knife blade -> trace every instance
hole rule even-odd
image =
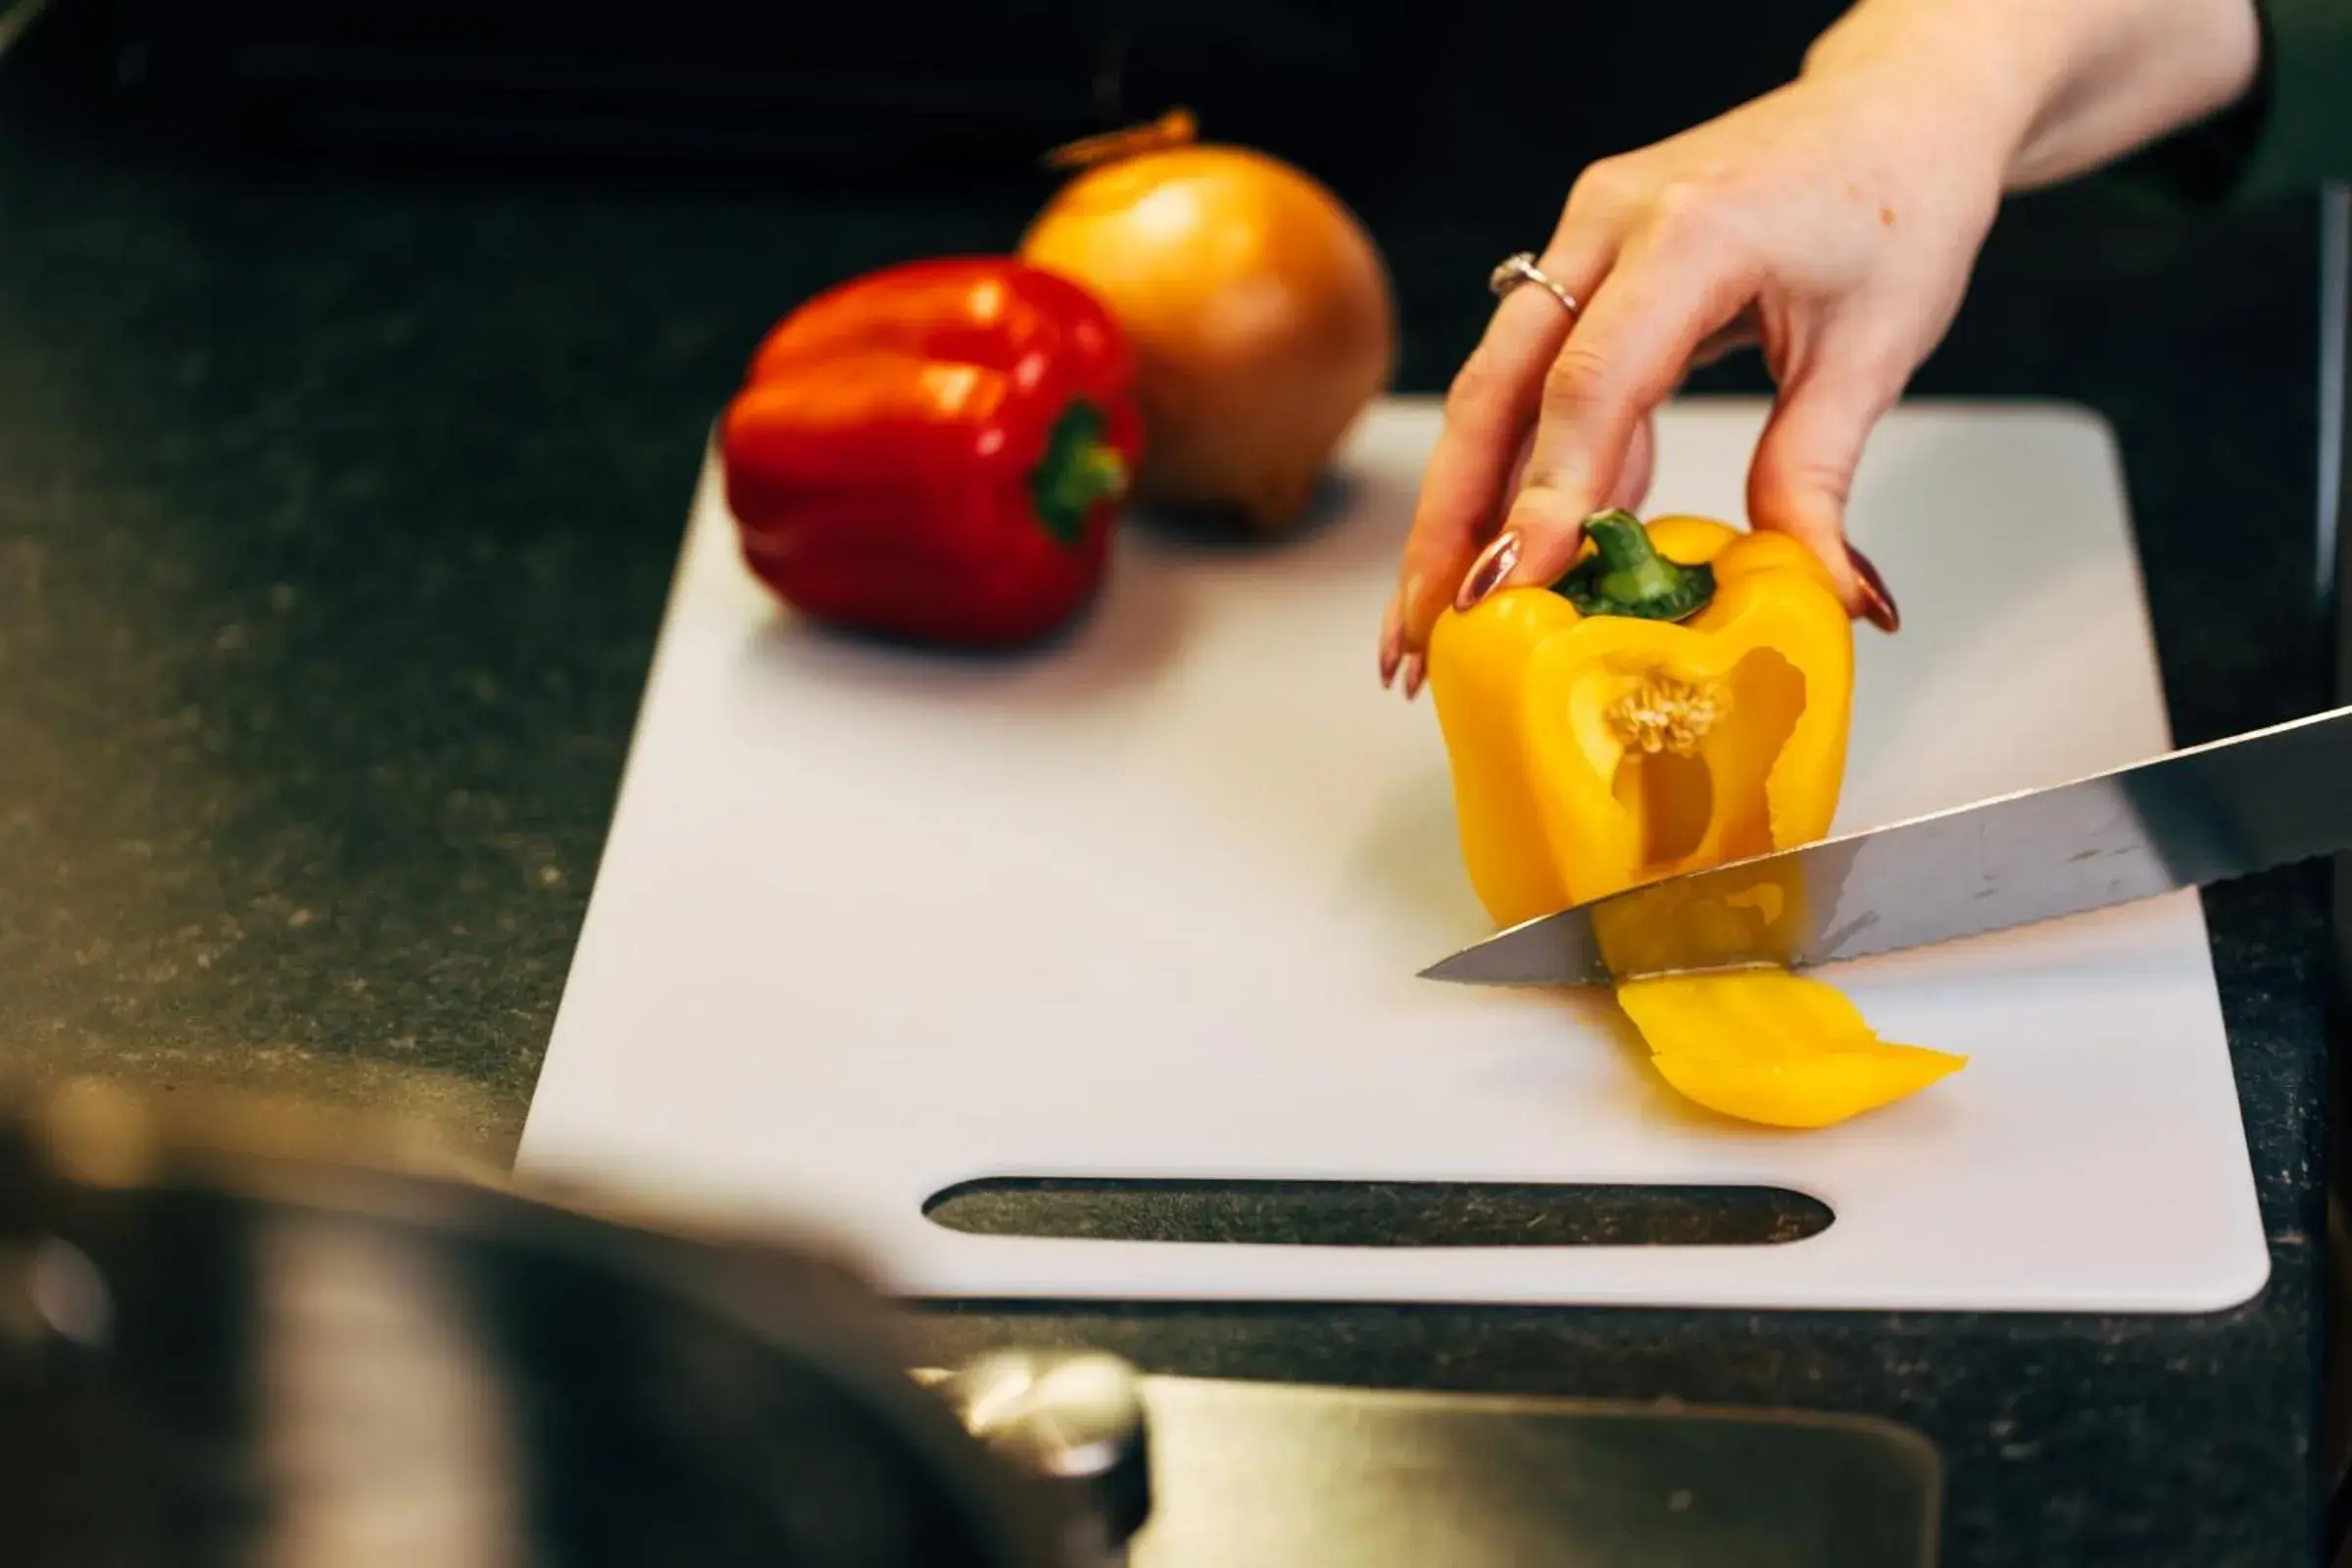
[[[1422,970],[1423,978],[1483,985],[1601,985],[1657,974],[1765,965],[1804,968],[2034,923],[2227,880],[2352,847],[2352,705],[2049,787],[2001,796],[1897,823],[1659,880],[1507,928]]]

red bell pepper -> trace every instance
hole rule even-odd
[[[1030,642],[1063,624],[1092,597],[1106,567],[1113,517],[1141,459],[1142,423],[1132,390],[1133,359],[1112,316],[1079,285],[1012,258],[954,258],[896,266],[832,288],[786,317],[763,342],[720,425],[725,487],[748,567],[787,603],[814,618],[922,643],[984,648]]]

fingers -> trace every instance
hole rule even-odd
[[[1416,512],[1382,633],[1381,675],[1386,685],[1403,668],[1411,688],[1430,630],[1449,603],[1508,495],[1536,416],[1545,371],[1567,338],[1573,319],[1548,290],[1530,284],[1511,289],[1499,302],[1485,334],[1447,393],[1444,428],[1425,471]],[[1538,265],[1571,291],[1581,290],[1605,268],[1605,257],[1557,251]]]
[[[1584,519],[1622,491],[1647,416],[1676,388],[1696,352],[1753,299],[1760,271],[1734,241],[1695,219],[1669,216],[1630,243],[1545,376],[1538,426],[1524,485],[1513,504],[1497,547],[1518,557],[1493,583],[1465,583],[1459,602],[1476,603],[1472,588],[1553,582],[1573,562]]]
[[[1899,628],[1899,612],[1873,565],[1844,540],[1844,513],[1870,428],[1898,398],[1905,375],[1885,357],[1840,348],[1832,338],[1814,364],[1783,387],[1758,445],[1749,473],[1747,503],[1751,524],[1788,534],[1809,546],[1831,570],[1849,609],[1889,633]]]
[[[1656,451],[1655,416],[1647,413],[1637,426],[1624,463],[1606,506],[1638,513],[1646,499],[1654,475]]]

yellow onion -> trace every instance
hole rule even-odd
[[[1192,118],[1180,110],[1148,126],[1078,142],[1055,155],[1054,163],[1083,170],[1040,213],[1020,244],[1023,258],[1088,287],[1117,316],[1136,353],[1147,442],[1138,494],[1189,506],[1234,510],[1259,529],[1277,531],[1301,517],[1338,444],[1366,404],[1387,387],[1395,367],[1396,328],[1391,281],[1379,251],[1359,221],[1330,190],[1285,162],[1244,148],[1194,144]]]

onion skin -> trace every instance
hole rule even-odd
[[[1138,393],[1149,437],[1137,494],[1177,506],[1235,511],[1261,532],[1282,532],[1302,518],[1337,447],[1367,404],[1389,386],[1396,360],[1396,314],[1391,280],[1378,249],[1359,221],[1328,189],[1289,164],[1244,148],[1164,143],[1190,134],[1190,122],[1171,119],[1160,129],[1102,138],[1102,162],[1073,177],[1035,220],[1019,247],[1023,259],[1085,285],[1117,317],[1138,360]]]

